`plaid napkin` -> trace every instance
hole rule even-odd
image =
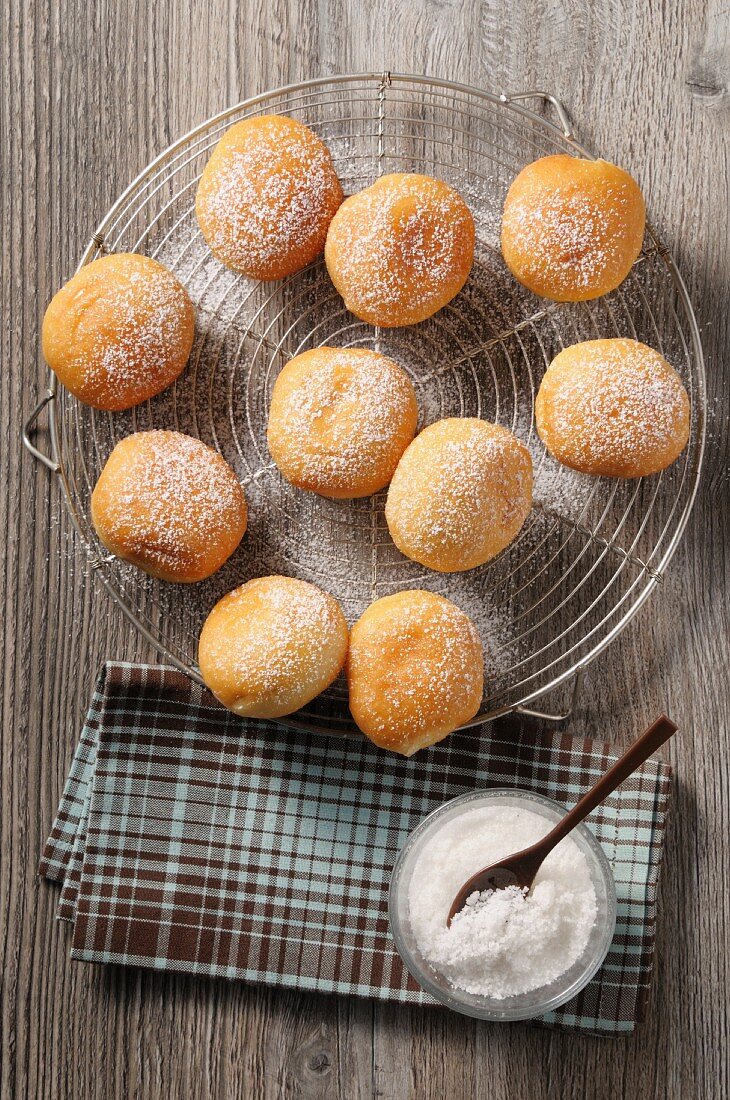
[[[409,760],[379,751],[366,740],[309,735],[264,723],[246,723],[220,708],[209,694],[174,669],[113,663],[103,668],[39,872],[62,885],[58,915],[73,924],[72,957],[79,960],[126,964],[420,1004],[433,1003],[406,972],[388,932],[387,893],[392,866],[411,829],[434,807],[464,791],[496,785],[527,787],[571,805],[614,758],[607,745],[554,732],[529,732],[521,722],[503,722],[488,730],[463,732]],[[643,1016],[652,968],[657,880],[662,852],[671,769],[652,759],[588,819],[612,865],[618,896],[618,925],[611,950],[599,974],[574,1000],[539,1020],[543,1024],[605,1034],[628,1033]]]

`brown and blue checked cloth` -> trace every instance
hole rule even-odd
[[[615,758],[607,744],[552,732],[533,732],[517,721],[458,734],[409,760],[384,753],[364,739],[313,735],[235,718],[189,678],[170,668],[111,663],[102,670],[39,873],[62,884],[58,916],[72,923],[72,957],[79,960],[123,964],[419,1004],[433,1004],[404,969],[389,933],[386,898],[392,866],[411,829],[435,807],[465,791],[493,786],[524,786],[570,806]],[[574,1000],[539,1020],[540,1024],[608,1035],[630,1032],[643,1017],[652,971],[657,880],[661,861],[671,772],[667,765],[651,759],[588,819],[612,865],[618,896],[618,922],[613,944],[600,972]]]

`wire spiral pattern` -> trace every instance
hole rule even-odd
[[[504,266],[498,246],[502,202],[509,183],[527,162],[552,152],[587,154],[568,133],[564,115],[558,126],[515,101],[452,83],[408,76],[369,74],[311,81],[256,97],[210,120],[163,152],[120,197],[92,237],[81,264],[106,251],[142,251],[168,265],[188,288],[197,310],[196,337],[189,365],[174,387],[125,414],[98,413],[59,389],[50,407],[52,438],[68,505],[99,579],[164,657],[197,679],[197,634],[210,608],[225,592],[255,575],[282,571],[322,585],[337,597],[352,622],[374,598],[406,587],[425,587],[450,597],[472,615],[482,635],[487,658],[484,709],[472,723],[527,704],[576,674],[614,639],[660,580],[687,521],[701,472],[706,401],[702,352],[691,304],[673,262],[652,231],[627,281],[607,298],[580,304],[544,303],[516,284]],[[320,260],[278,284],[253,283],[218,264],[197,229],[193,202],[200,173],[224,129],[245,116],[286,113],[307,123],[328,143],[346,193],[360,190],[386,171],[420,171],[440,177],[460,191],[476,216],[477,246],[473,273],[461,294],[430,320],[408,329],[377,330],[347,313]],[[390,540],[383,514],[384,494],[360,501],[331,501],[297,491],[279,476],[266,447],[266,421],[273,382],[284,363],[296,353],[325,343],[376,348],[400,362],[416,387],[423,425],[446,416],[479,416],[501,423],[517,434],[533,453],[536,505],[516,541],[495,560],[466,574],[437,575],[400,556]],[[216,576],[194,587],[165,585],[106,555],[90,522],[90,493],[114,443],[132,431],[171,427],[199,437],[224,455],[247,487],[250,527],[238,552]],[[657,477],[627,483],[584,477],[560,467],[547,455],[533,428],[533,404],[542,373],[561,347],[599,336],[631,336],[658,348],[680,372],[693,404],[690,443],[676,464]],[[330,732],[352,729],[342,682],[285,723]]]

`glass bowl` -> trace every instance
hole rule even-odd
[[[425,818],[410,835],[394,866],[389,893],[389,920],[396,946],[408,970],[423,990],[448,1007],[467,1016],[494,1021],[514,1021],[543,1015],[574,997],[593,977],[603,962],[613,938],[616,919],[616,892],[610,865],[599,843],[585,824],[578,825],[570,835],[586,858],[596,893],[597,917],[583,953],[569,969],[548,985],[504,999],[495,999],[471,993],[454,986],[445,976],[436,971],[420,952],[409,918],[409,895],[412,876],[420,854],[425,844],[443,825],[469,810],[495,805],[527,809],[544,817],[547,832],[568,812],[553,800],[526,790],[497,788],[486,791],[470,792],[445,803]]]

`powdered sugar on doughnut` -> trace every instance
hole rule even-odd
[[[477,630],[465,612],[449,601],[430,592],[415,590],[384,598],[371,605],[353,629],[348,664],[351,709],[356,720],[365,733],[379,744],[408,755],[440,739],[475,714],[481,701],[483,684],[483,668],[481,644]]]
[[[201,670],[208,684],[223,702],[239,713],[263,716],[279,716],[298,708],[331,683],[344,663],[348,636],[347,625],[336,600],[320,588],[297,579],[280,576],[254,579],[225,596],[212,611],[201,633],[200,654]]]
[[[536,404],[537,427],[543,441],[555,457],[576,469],[608,476],[638,476],[662,469],[677,457],[687,441],[689,430],[689,400],[679,377],[659,353],[639,342],[627,339],[586,341],[567,349],[555,358],[544,377]]]
[[[327,242],[326,257],[329,273],[349,309],[364,320],[387,326],[411,324],[430,316],[455,296],[466,281],[473,260],[474,226],[472,216],[460,196],[445,184],[424,175],[386,175],[370,187],[347,200],[333,220]]]
[[[122,254],[103,257],[84,267],[59,293],[49,307],[44,324],[44,351],[61,381],[83,400],[97,407],[119,410],[130,407],[158,393],[172,383],[184,367],[191,348],[193,336],[193,306],[184,288],[174,275],[159,263],[145,256],[133,254]]]
[[[293,360],[282,373],[275,387],[269,423],[269,447],[282,472],[295,483],[322,493],[357,496],[368,495],[388,482],[403,451],[415,432],[418,412],[414,390],[406,375],[391,359],[365,349],[336,349],[322,348]]]
[[[196,209],[201,229],[211,249],[227,265],[258,278],[278,278],[313,259],[323,248],[330,219],[342,200],[342,192],[329,151],[310,129],[295,120],[276,116],[246,119],[231,129],[220,142],[202,176],[196,202]]]
[[[608,223],[605,209],[584,195],[565,196],[553,191],[539,206],[529,199],[518,200],[509,208],[509,230],[513,246],[530,259],[525,262],[521,272],[522,278],[539,276],[548,266],[556,284],[587,289],[591,288],[607,267],[614,267],[619,263],[622,252],[622,240],[608,236]],[[606,190],[605,199],[613,203],[615,209],[628,210],[628,197],[613,187]]]
[[[494,556],[515,537],[530,510],[532,499],[532,466],[528,450],[506,429],[474,418],[452,419],[438,422],[423,431],[405,453],[391,483],[386,509],[386,518],[393,541],[404,554],[428,566],[448,572],[475,567]]]
[[[186,294],[172,274],[161,270],[153,275],[143,270],[132,270],[128,274],[125,282],[116,284],[110,303],[118,333],[117,339],[112,342],[106,341],[100,335],[98,345],[100,354],[88,362],[87,377],[96,380],[104,376],[108,384],[121,389],[138,386],[140,368],[144,369],[148,376],[163,375],[168,371],[171,354],[178,356],[182,328],[188,308]]]
[[[580,300],[606,293],[623,280],[640,250],[643,231],[643,203],[636,184],[626,173],[605,162],[591,162],[569,157],[548,157],[529,166],[519,175],[509,191],[505,204],[502,231],[502,245],[506,261],[518,279],[537,293],[559,300]]]
[[[257,629],[253,631],[249,641],[254,651],[267,659],[258,665],[262,683],[266,691],[274,695],[284,687],[290,689],[292,680],[305,664],[316,664],[330,646],[332,634],[338,634],[341,622],[339,610],[333,598],[315,586],[299,582],[294,585],[268,587],[263,598],[266,614],[260,618]],[[234,664],[241,678],[245,676],[255,655],[243,649],[234,656]],[[298,645],[303,639],[306,643],[303,651]]]
[[[229,556],[243,534],[246,520],[245,495],[232,470],[221,456],[196,439],[177,432],[154,431],[135,434],[118,444],[99,480],[93,501],[94,517],[103,539],[121,556],[159,572],[172,573],[193,571],[212,556],[214,568]]]

